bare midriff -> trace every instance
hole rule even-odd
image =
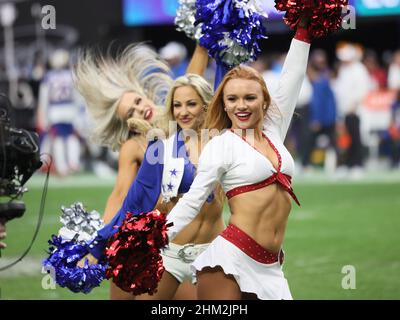
[[[229,204],[231,212],[230,222],[246,233],[264,248],[271,252],[279,252],[282,246],[289,214],[291,209],[291,195],[281,187],[278,183],[274,183],[263,188],[256,190],[236,195],[229,200]]]

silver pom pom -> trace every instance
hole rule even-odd
[[[97,231],[102,228],[104,224],[100,217],[100,214],[96,211],[87,212],[83,204],[79,202],[73,204],[68,208],[61,206],[62,214],[59,221],[64,225],[59,231],[59,235],[65,240],[71,240],[77,236],[77,242],[87,242],[93,239],[97,235]]]
[[[268,15],[265,11],[261,6],[259,2],[259,0],[246,0],[242,1],[234,1],[235,8],[236,7],[244,10],[246,18],[247,17],[249,17],[252,13],[256,13],[268,19]]]
[[[195,26],[194,24],[195,22],[196,4],[196,0],[179,0],[179,7],[176,14],[175,23],[177,31],[183,31],[191,39],[198,41],[202,35],[201,27],[202,29],[202,23]]]

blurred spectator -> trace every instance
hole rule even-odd
[[[330,159],[329,163],[336,163],[335,149],[336,149],[335,129],[336,119],[336,102],[329,78],[330,74],[327,61],[326,53],[322,50],[314,50],[311,55],[308,71],[308,75],[312,85],[312,94],[310,104],[308,129],[310,132],[310,138],[307,144],[303,146],[305,153],[303,160],[303,166],[305,167],[309,165],[312,151],[313,151],[317,144],[318,139],[324,142],[324,145],[319,145],[319,147],[325,150],[325,161],[327,157],[327,151],[330,147],[331,154],[333,154],[334,159]]]
[[[19,78],[17,88],[17,94],[13,105],[15,114],[15,123],[16,127],[25,129],[31,131],[36,130],[36,119],[37,101],[34,96],[32,88],[28,80],[23,78]]]
[[[279,54],[279,55],[271,57],[271,61],[268,63],[263,63],[262,65],[268,67],[262,74],[265,81],[270,94],[273,98],[276,94],[278,87],[280,77],[283,66],[286,56],[286,54]],[[297,104],[297,108],[300,108],[308,104],[310,100],[312,92],[312,88],[308,78],[306,78],[303,83],[299,96]],[[256,64],[255,67],[261,68],[261,65],[262,64]]]
[[[360,125],[360,114],[363,101],[368,93],[371,86],[370,81],[370,77],[367,68],[361,63],[362,55],[362,49],[358,45],[347,43],[340,43],[337,48],[336,55],[340,62],[337,77],[334,83],[334,90],[338,108],[338,113],[340,121],[344,121],[345,127],[351,139],[350,147],[346,151],[344,159],[344,169],[352,168],[351,177],[356,178],[360,177],[362,173],[363,157],[363,148],[361,140]]]
[[[185,74],[188,65],[187,54],[187,48],[182,44],[174,41],[167,44],[167,45],[161,48],[159,53],[161,58],[165,60],[169,65],[173,74],[174,78],[177,78]]]
[[[289,131],[285,143],[290,152],[303,159],[305,157],[304,146],[307,145],[310,138],[310,133],[308,129],[309,113],[309,104],[312,93],[312,87],[308,77],[305,77],[297,102],[295,114]],[[265,59],[265,66],[268,68],[262,74],[273,101],[277,93],[281,73],[286,56],[286,54],[279,54],[277,55],[273,55]]]
[[[385,70],[380,66],[378,58],[376,52],[372,50],[368,50],[365,54],[364,59],[364,64],[366,67],[370,75],[372,83],[372,85],[371,89],[375,89],[376,90],[381,89],[385,89],[387,86],[387,74]]]
[[[266,71],[262,74],[265,81],[270,94],[272,96],[276,95],[277,87],[278,85],[281,72],[286,55],[284,54],[280,54],[278,55],[273,55],[268,59],[266,61]]]
[[[46,63],[43,52],[41,51],[36,51],[34,54],[33,62],[31,71],[30,72],[30,82],[35,98],[38,99],[39,95],[39,88],[44,76],[45,76],[46,70]]]
[[[257,70],[260,74],[263,74],[265,71],[266,73],[267,67],[266,60],[267,58],[263,56],[260,56],[258,59],[250,63],[250,65],[253,69]]]
[[[325,51],[321,49],[316,49],[312,51],[310,58],[310,64],[312,65],[316,72],[317,72],[322,76],[327,77],[325,78],[330,78],[331,74],[331,71],[329,66],[328,59],[327,55]]]
[[[388,85],[390,89],[400,90],[400,50],[399,50],[394,53],[392,62],[389,68],[388,81]]]
[[[79,115],[74,123],[74,128],[79,137],[82,151],[81,160],[83,170],[87,172],[92,172],[98,176],[104,178],[115,177],[116,171],[118,167],[118,160],[115,160],[112,156],[111,150],[104,146],[101,146],[95,143],[91,143],[91,138],[93,138],[94,126],[93,119],[91,119],[86,108],[84,99],[80,94],[78,96],[80,103]]]
[[[287,141],[286,141],[288,149],[294,154],[301,158],[303,166],[307,166],[309,162],[305,159],[309,156],[308,155],[306,150],[306,146],[309,145],[311,137],[310,132],[308,125],[310,120],[310,103],[313,89],[310,81],[307,75],[304,79],[299,96],[297,102],[295,112],[290,130],[289,131]]]
[[[396,100],[392,107],[392,114],[391,123],[388,130],[384,133],[383,140],[381,145],[381,149],[383,149],[385,153],[390,156],[391,164],[391,168],[399,168],[400,164],[400,91],[399,89]]]
[[[39,95],[39,105],[38,116],[39,130],[46,135],[42,143],[42,150],[48,152],[53,155],[56,172],[62,176],[78,171],[80,167],[80,143],[74,131],[74,123],[79,114],[79,101],[75,91],[71,72],[68,68],[69,62],[69,54],[66,50],[58,49],[50,56],[50,66],[53,69],[47,72],[40,86]]]

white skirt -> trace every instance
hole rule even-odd
[[[221,236],[218,236],[200,256],[193,262],[191,267],[194,272],[201,271],[204,267],[209,267],[213,268],[219,266],[222,268],[225,274],[233,276],[238,284],[242,292],[251,293],[255,294],[260,300],[292,300],[292,298],[287,281],[283,274],[282,267],[279,262],[268,264],[261,263],[253,259],[247,255],[241,250],[233,244]]]

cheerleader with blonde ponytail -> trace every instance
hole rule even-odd
[[[166,96],[173,82],[169,68],[152,49],[145,45],[140,44],[129,46],[119,54],[113,57],[109,50],[105,56],[90,50],[83,51],[79,56],[73,71],[75,86],[85,100],[87,109],[94,122],[93,140],[97,143],[119,151],[119,159],[117,180],[113,190],[108,199],[103,218],[106,223],[110,222],[121,206],[130,186],[135,178],[144,156],[147,145],[146,134],[152,128],[165,127],[165,118],[163,108]],[[208,59],[207,51],[198,46],[195,51],[186,72],[203,74],[207,65]],[[110,299],[132,299],[135,297],[123,291],[111,283]]]
[[[119,150],[122,144],[132,136],[144,134],[155,124],[166,95],[172,82],[168,66],[158,58],[157,54],[147,46],[141,44],[128,46],[121,54],[114,59],[109,52],[105,57],[91,50],[81,53],[73,73],[76,87],[86,101],[87,110],[95,123],[94,138],[96,142],[110,147],[114,150]]]

